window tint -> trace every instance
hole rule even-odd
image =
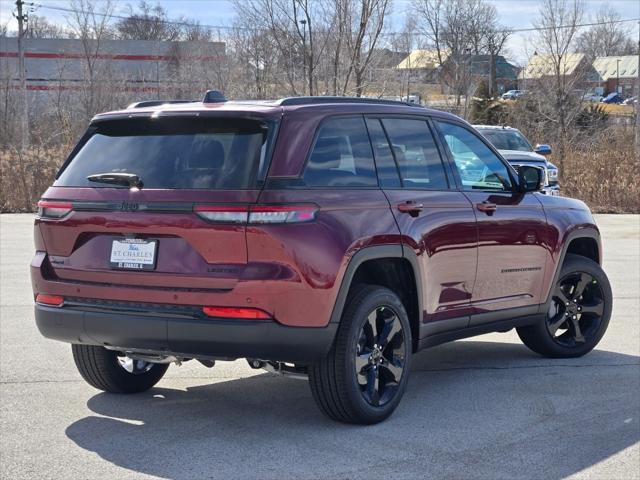
[[[449,189],[443,165],[433,137],[426,121],[420,120],[393,118],[395,119],[386,119],[382,121],[390,142],[402,181],[403,187],[413,189]]]
[[[533,151],[532,150],[531,146],[518,130],[479,129],[478,131],[488,140],[490,141],[493,146],[499,150]]]
[[[303,180],[306,186],[331,187],[354,186],[377,186],[377,180],[371,147],[365,125],[362,116],[352,118],[335,118],[324,122],[321,127],[307,165],[303,175]]]
[[[237,119],[214,119],[210,118],[192,119],[181,117],[177,118],[137,119],[117,120],[101,123],[60,175],[55,185],[99,188],[114,187],[114,185],[89,182],[86,177],[93,174],[115,172],[132,173],[138,175],[146,188],[171,189],[257,189],[258,170],[265,165],[266,147],[270,129],[267,124],[253,120]]]
[[[384,188],[399,188],[401,185],[397,168],[385,133],[379,119],[367,119],[366,122],[374,152],[376,165],[380,186]]]
[[[513,190],[508,169],[506,165],[486,146],[478,136],[465,128],[447,122],[438,122],[446,143],[453,157],[463,185],[464,190]]]

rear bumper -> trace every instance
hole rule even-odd
[[[337,328],[337,323],[321,328],[284,326],[273,321],[264,321],[194,318],[153,313],[95,311],[97,310],[65,307],[60,308],[35,305],[36,324],[42,335],[48,338],[70,343],[106,346],[129,351],[167,353],[189,358],[210,357],[240,358],[245,357],[305,364],[314,363],[326,355],[333,341]]]

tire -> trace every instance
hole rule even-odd
[[[163,376],[167,370],[169,364],[160,364],[132,362],[139,367],[133,373],[129,372],[121,364],[122,359],[129,359],[115,352],[99,346],[73,344],[72,349],[74,361],[79,372],[86,382],[97,389],[113,393],[139,393],[147,390],[154,386]]]
[[[607,328],[611,316],[613,296],[610,284],[606,275],[599,264],[583,256],[568,254],[562,266],[558,280],[553,286],[549,310],[543,322],[528,326],[517,328],[517,333],[525,345],[538,354],[551,358],[570,358],[582,356],[589,352],[599,343]]]
[[[332,348],[321,362],[309,368],[309,381],[313,397],[321,411],[330,418],[337,421],[356,424],[374,424],[382,421],[391,415],[399,403],[406,387],[410,370],[412,346],[410,323],[405,308],[397,295],[387,288],[367,285],[359,289],[349,298]]]

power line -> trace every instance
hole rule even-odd
[[[124,20],[129,20],[133,16],[127,15],[90,11],[59,6],[44,5],[33,2],[23,2],[27,5],[44,9],[61,11],[71,13],[80,13]],[[236,28],[227,26],[203,24],[191,22],[185,22],[173,20],[166,20],[154,17],[148,21],[150,21],[167,24],[196,27],[200,27],[214,29],[219,29],[232,30]],[[260,31],[264,29],[245,27],[239,28],[245,30]]]
[[[516,29],[508,29],[504,31],[516,33],[523,32],[536,31],[549,30],[559,28],[559,29],[572,28],[580,28],[584,27],[604,25],[621,23],[634,22],[640,21],[640,18],[631,18],[629,19],[623,19],[600,22],[596,22],[580,24],[572,25],[565,25],[556,27],[552,26],[546,27],[536,27]]]
[[[567,25],[543,27],[534,27],[514,29],[506,29],[498,30],[497,33],[520,33],[559,29],[578,28],[634,22],[640,21],[640,17],[638,18],[621,19],[599,22],[593,22],[571,25]],[[202,24],[198,23],[172,20],[165,20],[156,17],[149,21],[174,25],[205,28],[215,30],[239,30],[260,32],[269,31],[264,28],[240,27],[233,27],[221,25]],[[38,8],[68,12],[69,13],[79,13],[106,17],[123,20],[129,20],[131,16],[126,15],[89,11],[59,6],[45,5],[33,2],[24,2],[24,4]],[[422,36],[422,34],[415,32],[404,32],[390,31],[384,35],[409,35]]]

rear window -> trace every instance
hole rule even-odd
[[[88,181],[86,176],[102,173],[129,173],[138,175],[145,188],[170,189],[257,189],[259,179],[263,179],[267,166],[267,154],[274,126],[267,122],[248,119],[166,117],[107,121],[93,126],[89,137],[61,173],[54,185],[68,187],[114,188],[114,185]]]

